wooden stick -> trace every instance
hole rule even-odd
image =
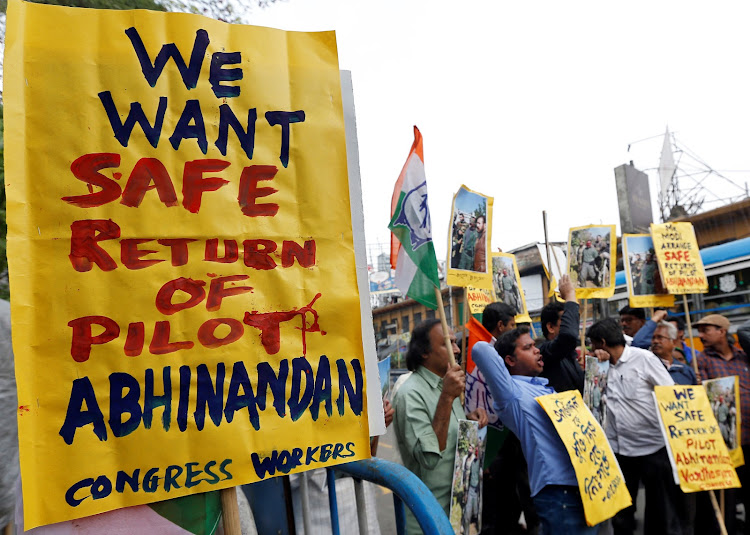
[[[543,222],[545,243],[547,262],[547,266],[549,278],[550,286],[553,278],[552,272],[552,268],[550,252],[550,248],[548,236],[547,217],[546,211],[543,211]],[[548,303],[553,301],[553,296],[548,296]]]
[[[236,486],[231,488],[221,489],[220,494],[224,531],[225,535],[242,535],[236,491]]]
[[[15,532],[14,525],[11,521],[11,523],[7,524],[3,530],[3,535],[14,535]]]
[[[583,362],[585,363],[585,358],[586,354],[585,347],[585,337],[587,318],[587,299],[583,298],[582,301],[583,315],[581,329],[581,353]]]
[[[724,522],[724,518],[722,513],[717,502],[715,494],[713,490],[708,490],[709,494],[714,511],[720,528],[721,535],[728,535]]]
[[[452,367],[456,364],[449,332],[449,328],[447,324],[441,293],[439,288],[435,286],[434,290],[438,305],[439,318],[440,318],[443,330],[445,346],[448,351],[451,365]],[[468,306],[465,298],[464,306]],[[465,297],[466,293],[464,293]]]
[[[723,519],[725,516],[725,496],[724,489],[720,489],[719,499],[720,507],[720,511]]]
[[[698,369],[697,358],[697,354],[693,346],[692,337],[692,327],[687,299],[686,294],[683,294],[683,303],[686,321],[687,330],[688,336],[688,347],[690,347],[692,354],[692,363],[693,367],[697,380],[697,384],[702,384],[702,380]]]
[[[469,304],[467,299],[468,295],[467,288],[464,288],[464,306],[462,312],[462,331],[464,334],[464,341],[461,348],[461,363],[462,369],[465,374],[467,366],[466,359],[468,340],[468,329],[465,327],[468,322],[468,312]],[[463,402],[463,396],[462,399]]]

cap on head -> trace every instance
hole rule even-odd
[[[708,325],[717,327],[729,330],[730,326],[730,322],[725,316],[718,314],[711,314],[706,316],[702,319],[694,324],[694,326]]]

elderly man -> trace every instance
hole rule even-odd
[[[544,365],[542,357],[524,326],[504,333],[493,347],[487,343],[479,342],[472,348],[472,355],[475,362],[485,376],[494,400],[494,407],[503,422],[519,439],[527,462],[531,493],[545,533],[596,534],[599,526],[588,527],[586,523],[576,477],[568,454],[550,419],[535,398],[555,392],[547,384],[547,380],[539,377]]]
[[[718,314],[710,314],[694,324],[698,330],[704,350],[697,355],[699,372],[701,379],[711,379],[735,375],[739,377],[740,388],[741,430],[741,440],[743,455],[750,455],[750,403],[743,402],[750,399],[750,361],[746,353],[742,350],[730,345],[727,339],[727,333],[730,327],[730,322],[725,316]],[[741,494],[746,510],[750,509],[750,478],[748,474],[747,465],[737,468],[737,473],[742,487],[738,490]],[[734,524],[734,515],[728,514],[725,519],[727,529],[731,534]],[[733,511],[733,492],[727,492],[727,511]],[[745,522],[745,533],[750,533],[750,522]]]
[[[419,324],[412,333],[406,357],[407,367],[413,372],[394,396],[395,428],[400,453],[404,465],[421,479],[431,491],[445,512],[449,513],[452,480],[458,429],[458,420],[467,418],[461,405],[460,395],[465,389],[465,374],[458,365],[451,365],[440,320],[432,319]],[[468,415],[468,419],[477,420],[482,428],[487,424],[487,416],[484,409],[479,408]],[[416,534],[421,532],[415,517],[407,511],[407,533]],[[454,333],[449,332],[453,352],[456,356],[459,352]]]
[[[652,396],[653,387],[657,385],[673,385],[674,381],[660,361],[648,350],[627,346],[620,326],[614,318],[607,318],[592,325],[588,332],[592,347],[600,359],[609,359],[611,364],[607,384],[607,437],[621,467],[626,484],[635,504],[640,483],[643,482],[646,493],[646,502],[644,526],[646,535],[680,535],[682,530],[678,515],[680,496],[679,486],[675,485],[663,435]],[[635,527],[635,505],[616,513],[613,521],[614,535],[633,534]]]
[[[677,328],[670,322],[664,321],[660,321],[657,325],[652,336],[652,340],[651,351],[662,360],[670,375],[676,384],[687,385],[694,385],[698,383],[693,369],[689,366],[675,359],[675,353],[680,344]]]

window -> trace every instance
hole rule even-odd
[[[422,313],[420,312],[415,312],[413,318],[414,316],[414,324],[415,326],[420,324],[422,321]]]
[[[435,311],[431,309],[427,309],[426,315],[426,319],[434,319],[435,317]]]
[[[409,316],[402,316],[402,332],[409,332],[410,330],[410,325]]]

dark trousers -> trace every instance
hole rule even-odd
[[[666,449],[662,448],[656,452],[648,455],[636,457],[617,456],[628,489],[635,504],[641,481],[645,488],[646,503],[645,507],[644,530],[645,535],[682,535],[682,530],[677,512],[683,495],[674,480]],[[613,519],[614,535],[633,535],[635,528],[635,505],[631,506],[617,513]]]
[[[520,442],[514,434],[509,433],[499,452],[497,457],[489,467],[488,486],[485,482],[483,500],[483,519],[486,508],[491,508],[494,512],[492,523],[493,527],[491,533],[498,534],[510,534],[521,533],[518,522],[520,514],[523,511],[527,526],[527,533],[538,533],[539,519],[530,496],[530,490],[527,465],[520,446]]]

